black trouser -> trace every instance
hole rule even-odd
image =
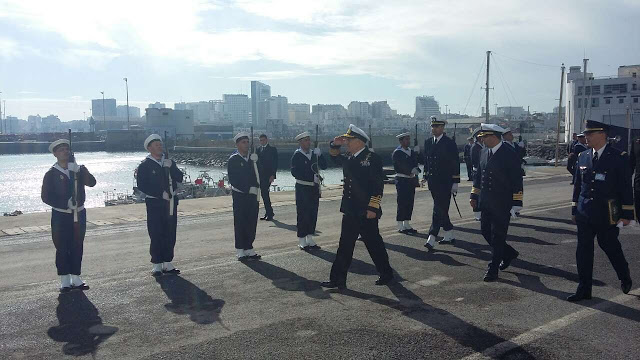
[[[355,244],[359,234],[361,236],[379,274],[382,277],[392,276],[393,271],[389,263],[388,255],[382,238],[379,232],[378,219],[369,219],[347,215],[343,215],[341,229],[341,234],[336,257],[331,269],[330,280],[340,284],[345,284],[348,270],[352,261]]]
[[[515,258],[517,251],[512,247],[506,243],[506,239],[510,220],[510,213],[509,209],[498,211],[494,209],[484,209],[483,207],[481,217],[481,231],[483,236],[492,248],[492,259],[489,265],[489,270],[492,271],[497,272],[501,261],[505,259],[510,259]]]
[[[589,291],[592,286],[594,251],[594,237],[596,237],[599,245],[608,257],[616,272],[618,279],[625,280],[629,278],[629,268],[620,243],[618,239],[619,230],[616,226],[606,225],[594,225],[587,220],[581,217],[576,218],[578,233],[578,243],[576,251],[576,259],[579,278],[579,287]]]
[[[259,203],[256,195],[244,193],[240,193],[236,191],[232,191],[233,207],[235,244],[235,248],[246,250],[253,249],[253,243],[255,239],[258,216]]]
[[[635,204],[635,214],[638,221],[640,222],[640,186],[636,186],[634,190]],[[639,172],[640,170],[640,169],[638,170]]]
[[[272,208],[269,191],[270,187],[269,178],[261,178],[260,180],[260,184],[261,196],[263,200],[265,211],[265,215],[269,217],[275,216],[274,215],[273,208]]]
[[[169,216],[169,210],[170,202],[164,199],[146,198],[147,226],[150,239],[150,247],[151,263],[155,263],[172,262],[174,255],[174,249],[176,241],[177,221],[177,200],[174,204],[174,209],[173,216]]]
[[[51,224],[52,238],[56,251],[56,259],[55,261],[58,275],[66,275],[70,274],[77,275],[81,275],[81,266],[83,254],[83,244],[86,231],[86,210],[78,211],[78,223],[74,225],[73,215],[53,210],[52,209]]]
[[[397,200],[397,211],[396,220],[399,221],[411,220],[414,206],[415,191],[416,185],[416,178],[396,178]]]
[[[300,184],[295,184],[295,194],[297,218],[297,237],[301,238],[315,233],[319,203],[319,186],[308,186]]]
[[[469,158],[470,159],[465,159],[465,162],[467,170],[467,175],[469,180],[473,180],[473,167],[471,159]]]
[[[435,182],[429,182],[429,188],[434,202],[434,206],[432,214],[432,222],[429,231],[429,235],[437,236],[439,232],[440,228],[442,228],[446,231],[452,230],[453,226],[448,215],[450,204],[452,183],[445,183],[444,186],[435,184]]]

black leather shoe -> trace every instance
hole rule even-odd
[[[407,229],[404,231],[408,234],[414,234],[418,232],[418,231],[412,228],[411,229]]]
[[[317,250],[322,248],[320,246],[316,244],[317,245],[309,246],[308,245],[307,250]]]
[[[588,300],[592,299],[592,294],[591,290],[587,290],[581,289],[579,288],[576,292],[576,293],[569,296],[568,296],[566,300],[571,302],[575,302],[583,300]]]
[[[85,283],[82,284],[77,286],[72,285],[71,288],[73,290],[78,290],[85,291],[83,290],[88,290],[91,288]]]
[[[159,277],[163,275],[162,271],[154,271],[150,274],[155,277]]]
[[[515,256],[511,258],[503,259],[499,266],[500,271],[501,270],[504,270],[508,268],[513,260],[517,258],[519,255],[520,254],[516,252]]]
[[[449,244],[454,245],[456,240],[454,239],[448,240],[444,240],[444,238],[442,239],[437,241],[439,245],[440,244]]]
[[[261,259],[261,255],[255,254],[256,255],[248,256],[248,260],[252,261],[256,261]]]
[[[265,216],[265,219],[264,220],[268,221],[272,221],[274,217],[272,216],[274,215],[268,215],[270,216]]]
[[[382,276],[378,278],[375,282],[375,286],[376,285],[380,286],[389,284],[393,279],[394,278],[393,275],[388,275],[390,276]]]
[[[484,276],[483,281],[488,282],[494,282],[498,280],[498,273],[499,272],[488,270]]]
[[[424,244],[424,248],[425,246],[428,250],[428,252],[430,252],[434,251],[434,246],[432,245],[427,242],[427,243]]]
[[[164,274],[175,275],[180,274],[180,270],[175,268],[171,270],[162,269],[164,270],[162,271]]]
[[[628,280],[622,280],[621,283],[621,288],[624,294],[628,294],[631,289],[632,285],[632,282],[631,278],[626,279]]]
[[[268,218],[267,214],[266,216],[265,214],[264,216],[259,219],[262,220],[267,220]]]
[[[342,283],[338,283],[334,281],[328,281],[324,282],[321,282],[321,287],[333,289],[331,288],[337,288],[341,290],[344,289],[346,289],[346,284]]]

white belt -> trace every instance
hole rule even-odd
[[[232,191],[238,192],[240,193],[244,193],[244,192],[238,189],[233,186],[231,186]]]
[[[63,209],[52,207],[52,211],[53,210],[64,213],[71,214],[73,213],[73,210],[71,209]],[[83,206],[81,206],[77,208],[78,213],[86,208]]]
[[[414,178],[415,176],[415,174],[408,175],[399,173],[396,173],[396,177],[405,178]]]
[[[234,191],[239,193],[248,194],[252,194],[251,191],[251,189],[256,189],[255,191],[256,193],[252,195],[258,195],[258,188],[256,187],[250,187],[250,191],[248,193],[244,192],[239,189],[234,187],[235,186],[231,186],[232,191]]]
[[[307,186],[315,186],[316,184],[315,182],[311,182],[302,180],[296,179],[296,183],[299,184]]]

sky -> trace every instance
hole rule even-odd
[[[271,85],[273,95],[285,95],[290,103],[328,104],[385,100],[400,113],[414,115],[416,95],[432,95],[451,112],[479,115],[483,105],[486,50],[490,50],[490,106],[529,106],[532,111],[551,111],[558,103],[561,66],[581,65],[585,54],[595,76],[616,75],[618,65],[640,64],[640,0],[578,1],[378,0],[262,0],[100,1],[0,0],[0,98],[6,102],[6,114],[24,119],[33,114],[57,114],[64,122],[90,115],[91,99],[102,98],[101,91],[123,106],[126,96],[124,77],[128,77],[130,105],[143,108],[157,100],[172,107],[175,102],[221,99],[223,93],[250,93],[250,80],[259,80]]]

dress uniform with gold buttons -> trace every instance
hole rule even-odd
[[[430,227],[428,241],[423,245],[431,251],[434,247],[441,227],[444,231],[444,237],[441,243],[453,243],[455,239],[453,232],[453,226],[449,217],[449,210],[452,194],[456,196],[460,177],[460,162],[456,143],[443,132],[446,122],[431,116],[431,127],[433,136],[425,140],[424,147],[424,166],[423,181],[427,182],[434,204],[432,215],[432,222]]]
[[[322,287],[342,289],[346,287],[346,276],[352,260],[355,243],[360,234],[380,276],[375,285],[385,285],[393,279],[393,273],[384,243],[379,231],[378,221],[382,214],[381,203],[384,188],[382,162],[380,156],[370,151],[365,144],[370,140],[365,132],[352,124],[346,134],[342,135],[331,142],[331,158],[337,164],[343,166],[343,174],[344,178],[343,193],[340,210],[343,214],[340,239],[335,261],[332,266],[329,281],[321,283]],[[346,143],[349,151],[346,155],[339,152],[341,143]]]
[[[576,293],[568,297],[568,301],[578,301],[591,298],[594,249],[594,236],[609,259],[620,281],[623,292],[628,294],[632,283],[628,265],[618,238],[620,228],[634,218],[634,211],[629,158],[627,154],[607,144],[609,125],[588,119],[584,132],[590,149],[579,153],[574,182],[572,214],[575,218],[578,232],[578,243],[576,253],[579,283]]]
[[[310,132],[303,132],[294,138],[300,143],[300,148],[296,149],[291,160],[291,173],[296,180],[295,190],[295,194],[297,218],[297,235],[300,249],[305,250],[311,250],[320,248],[313,239],[316,228],[317,218],[319,205],[321,180],[318,167],[321,169],[327,169],[327,162],[319,148],[310,149]]]
[[[498,277],[498,271],[506,269],[518,255],[517,251],[506,243],[507,235],[511,214],[517,212],[522,208],[523,194],[523,185],[518,156],[502,142],[501,137],[505,130],[494,124],[481,124],[480,130],[482,134],[485,148],[481,151],[478,171],[475,174],[472,190],[470,196],[472,206],[476,205],[481,212],[481,233],[492,249],[492,258],[484,278],[485,281],[495,281]]]
[[[418,158],[419,146],[416,145],[413,150],[409,147],[410,141],[410,133],[406,132],[395,136],[399,139],[400,145],[392,152],[392,158],[394,169],[396,173],[397,207],[397,212],[396,216],[398,231],[402,233],[416,233],[417,231],[410,226],[414,206],[415,189],[418,185],[418,175],[421,171],[418,165]]]

